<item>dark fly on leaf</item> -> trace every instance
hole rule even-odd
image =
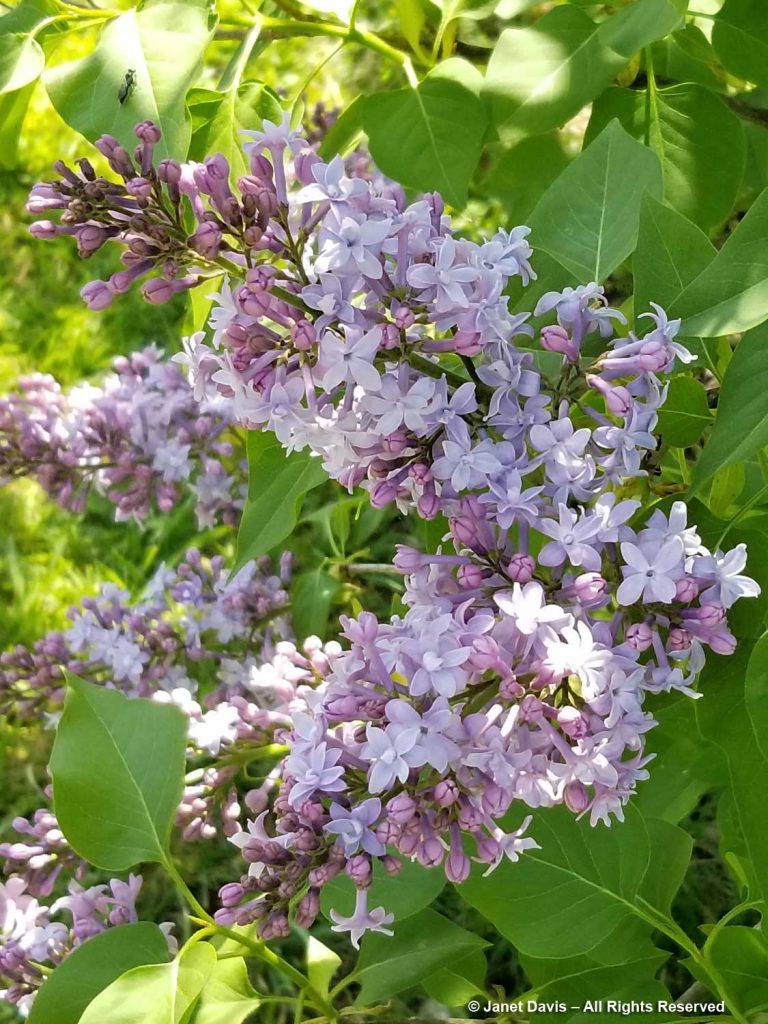
[[[130,97],[136,86],[136,73],[135,69],[128,69],[118,92],[118,99],[120,104],[124,105]]]

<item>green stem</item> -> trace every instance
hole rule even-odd
[[[216,924],[215,928],[217,932],[246,947],[252,952],[253,956],[270,966],[287,977],[304,993],[307,999],[331,1021],[335,1021],[337,1017],[336,1012],[330,1002],[323,998],[311,984],[308,978],[269,948],[262,942],[254,940],[229,928]]]
[[[759,908],[761,904],[759,901],[745,901],[738,904],[729,911],[715,923],[707,937],[702,948],[702,952],[705,957],[709,957],[709,952],[716,937],[722,929],[734,919],[749,910]]]
[[[345,25],[319,21],[311,21],[299,19],[287,20],[262,16],[258,20],[263,30],[270,32],[276,38],[298,36],[335,38],[345,42],[362,45],[395,63],[405,70],[407,64],[410,59],[407,54],[388,43],[373,32],[357,28],[355,24]],[[251,26],[253,22],[250,19],[246,21],[235,17],[230,20],[236,24]]]
[[[716,543],[715,547],[719,548],[730,531],[736,524],[742,520],[748,511],[762,500],[768,493],[768,483],[755,493],[739,510],[726,525]]]
[[[190,889],[170,857],[166,857],[163,863],[163,865],[179,891],[189,905],[199,917],[203,919],[206,925],[214,925],[215,923],[213,918],[202,906]]]

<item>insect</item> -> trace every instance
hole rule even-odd
[[[136,86],[136,73],[135,69],[128,69],[122,82],[118,94],[119,104],[124,105],[130,97]]]

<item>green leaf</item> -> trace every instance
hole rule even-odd
[[[250,984],[245,960],[240,956],[217,961],[202,991],[193,1024],[240,1024],[260,1006],[260,998]]]
[[[658,818],[676,824],[693,811],[704,793],[722,786],[727,779],[727,770],[721,750],[703,738],[696,723],[695,701],[683,695],[659,706],[658,701],[654,707],[654,717],[659,724],[647,734],[647,752],[655,755],[651,777],[639,784],[635,803],[645,818]]]
[[[324,997],[328,995],[331,980],[342,963],[341,957],[310,934],[307,944],[307,975],[312,986]]]
[[[653,44],[652,51],[654,70],[660,80],[695,83],[717,91],[724,91],[726,87],[724,71],[719,67],[715,53],[708,39],[697,26],[691,24],[669,36]]]
[[[20,0],[12,9],[0,16],[0,34],[13,33],[27,33],[46,19],[60,13],[55,0]],[[45,32],[47,27],[39,31]]]
[[[180,1024],[187,1013],[194,1005],[216,966],[216,951],[210,943],[198,942],[170,964],[139,966],[124,974],[98,995],[85,1011],[78,1024]]]
[[[555,1016],[559,1024],[614,1024],[617,1012],[605,1009],[609,1000],[624,1002],[637,1001],[655,1003],[661,999],[670,1000],[669,992],[653,977],[667,957],[666,953],[655,951],[632,960],[618,964],[600,964],[583,957],[565,961],[542,961],[523,956],[522,965],[534,984],[534,1000],[544,1004],[558,1002],[565,1003],[566,1009]],[[673,1020],[668,1013],[659,1013],[656,1009],[636,1015],[651,1024]],[[530,1019],[537,1024],[551,1024],[556,1019],[545,1010],[531,1013]]]
[[[282,115],[282,109],[278,98],[271,88],[260,82],[245,82],[237,88],[226,91],[195,89],[190,92],[188,101],[192,122],[192,135],[189,151],[189,160],[201,161],[208,155],[219,153],[225,156],[230,165],[233,179],[249,173],[249,165],[243,149],[244,138],[241,133],[244,128],[258,128],[265,118],[279,122]]]
[[[768,231],[768,189],[760,196],[711,262],[675,299],[668,310],[670,317],[680,317],[684,320],[682,333],[687,336],[715,337],[747,330],[768,319],[768,250],[764,242]]]
[[[32,83],[20,90],[0,97],[0,169],[7,170],[15,168],[17,164],[19,143],[23,124],[35,85]]]
[[[369,891],[369,907],[374,908],[381,905],[399,921],[417,913],[431,904],[445,887],[446,881],[443,870],[425,868],[415,861],[403,860],[401,869],[396,876],[388,875],[378,859],[374,864],[373,882]],[[350,915],[354,910],[356,890],[350,879],[345,875],[339,875],[321,889],[321,910],[328,918],[331,907],[344,915]]]
[[[628,59],[639,51],[683,25],[684,15],[688,0],[636,0],[601,25],[601,39],[615,51]]]
[[[196,80],[202,66],[202,53],[212,34],[213,23],[208,0],[146,0],[142,4],[106,24],[93,51],[83,58],[50,68],[43,77],[53,106],[67,123],[92,141],[105,132],[114,135],[132,152],[135,145],[134,125],[145,118],[160,125],[163,137],[156,151],[158,157],[170,156],[183,161],[186,157],[190,140],[190,126],[185,104],[186,91]],[[136,88],[122,105],[118,100],[118,92],[129,68],[136,71]]]
[[[723,979],[725,988],[729,994],[729,1007],[747,1014],[752,1010],[763,1009],[768,1005],[768,941],[763,933],[757,929],[741,926],[729,926],[720,930],[714,938],[708,951],[711,962]]]
[[[370,932],[363,941],[356,972],[361,987],[356,1000],[356,1005],[368,1005],[386,1000],[390,996],[415,986],[438,969],[457,961],[474,951],[481,950],[489,944],[484,940],[431,910],[426,909],[395,924],[393,937]]]
[[[238,535],[235,572],[251,560],[268,551],[290,535],[296,524],[301,502],[308,491],[325,482],[327,476],[319,459],[312,456],[308,450],[287,454],[274,435],[265,431],[249,431],[247,439],[249,474],[248,496],[243,512]]]
[[[651,147],[661,160],[665,200],[675,209],[706,230],[714,229],[727,218],[734,206],[743,176],[746,157],[746,140],[741,121],[725,104],[721,98],[700,85],[683,84],[657,90],[651,97],[644,91],[615,88],[608,89],[594,104],[586,139],[590,139],[616,116],[626,130],[641,142],[648,135]]]
[[[465,1006],[471,998],[484,992],[487,967],[486,958],[482,950],[478,949],[434,973],[421,982],[422,987],[430,997],[449,1007]]]
[[[383,172],[406,186],[421,190],[439,190],[449,204],[460,208],[466,201],[469,181],[479,161],[488,121],[486,109],[479,95],[479,73],[468,63],[457,57],[441,63],[415,87],[368,96],[363,103],[363,125],[368,137],[372,156]]]
[[[298,639],[303,640],[312,635],[325,636],[331,605],[340,591],[340,584],[338,580],[320,568],[297,575],[291,586],[291,611],[295,634]]]
[[[744,691],[747,710],[757,744],[764,758],[768,761],[768,634],[764,634],[756,643],[749,660],[745,677]]]
[[[142,922],[108,929],[76,947],[45,981],[38,992],[28,1018],[28,1024],[78,1024],[85,1009],[97,995],[123,974],[133,968],[143,965],[164,963],[169,959],[166,938],[156,924]]]
[[[768,87],[768,7],[759,0],[726,0],[714,20],[712,35],[712,44],[724,67],[736,77]]]
[[[15,92],[34,82],[39,77],[45,65],[45,58],[42,48],[32,36],[14,33],[0,35],[0,96]]]
[[[627,134],[618,122],[614,120],[559,177],[540,200],[529,220],[537,249],[543,250],[582,282],[603,281],[632,251],[637,240],[640,205],[646,190],[658,196],[661,192],[661,175],[658,161],[654,154]]]
[[[725,751],[727,761],[735,822],[743,841],[750,872],[750,897],[755,900],[768,900],[768,804],[764,796],[768,788],[768,762],[759,745],[745,703],[745,677],[752,647],[744,642],[731,657],[717,656],[708,651],[707,662],[700,678],[699,687],[704,696],[696,702],[697,718],[701,732]]]
[[[671,379],[666,400],[659,413],[658,429],[664,442],[672,447],[685,448],[693,445],[712,422],[712,416],[708,406],[707,394],[702,384],[695,378],[685,375],[681,375]]]
[[[720,469],[753,458],[768,442],[768,334],[768,326],[763,325],[748,332],[736,346],[722,383],[714,427],[694,469],[693,484],[696,490]]]
[[[129,699],[118,692],[68,675],[69,688],[61,721],[58,726],[50,764],[53,780],[54,804],[59,826],[73,849],[92,864],[110,871],[121,871],[143,861],[164,861],[169,834],[183,788],[187,728],[186,717],[175,707],[141,699]]]
[[[631,926],[642,911],[636,899],[641,891],[645,898],[663,897],[662,913],[670,891],[659,880],[664,871],[670,873],[670,887],[682,878],[684,853],[682,840],[673,842],[673,865],[651,843],[648,828],[638,810],[630,804],[627,808],[625,823],[610,828],[592,828],[586,820],[578,821],[563,806],[535,813],[531,833],[541,845],[541,849],[528,851],[517,864],[503,863],[487,878],[475,869],[461,888],[462,895],[523,953],[538,958],[566,958],[588,954],[615,931]],[[662,823],[677,836],[674,826]]]
[[[503,137],[518,138],[523,135],[538,135],[562,124],[573,116],[606,88],[626,62],[626,58],[612,50],[604,41],[599,28],[585,13],[570,6],[558,6],[526,28],[507,28],[500,36],[489,61],[484,90],[491,101],[493,121]]]
[[[650,311],[650,302],[654,301],[664,307],[673,301],[714,259],[717,251],[703,231],[682,215],[647,194],[642,202],[637,246],[633,258],[633,269],[635,284],[635,315]]]
[[[545,135],[527,137],[514,146],[491,156],[491,165],[479,184],[482,193],[499,200],[508,216],[508,222],[514,224],[524,223],[546,190],[569,164],[570,160],[564,148],[559,133],[553,132]]]

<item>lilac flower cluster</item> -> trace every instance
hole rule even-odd
[[[198,402],[181,371],[172,361],[165,361],[157,349],[152,347],[115,361],[113,371],[100,385],[83,384],[64,394],[52,376],[37,374],[20,379],[18,391],[0,399],[0,485],[20,476],[33,476],[57,502],[67,509],[81,510],[92,487],[115,505],[117,520],[146,518],[153,507],[167,512],[177,504],[187,489],[194,495],[199,526],[210,526],[220,521],[235,524],[244,499],[244,462],[229,403],[218,398]]]
[[[376,507],[392,503],[425,519],[446,516],[451,550],[428,554],[401,547],[394,562],[407,577],[405,615],[380,624],[370,612],[342,622],[349,649],[335,656],[313,686],[300,686],[285,758],[270,802],[260,800],[245,828],[231,836],[250,868],[221,891],[221,922],[258,925],[262,937],[287,934],[290,917],[308,927],[318,914],[320,889],[343,870],[359,894],[353,915],[333,914],[335,930],[349,932],[355,945],[367,930],[386,931],[392,916],[366,902],[375,860],[394,873],[404,856],[443,870],[453,883],[465,880],[474,860],[489,870],[535,846],[524,810],[563,804],[574,813],[609,825],[647,773],[644,735],[655,725],[647,695],[676,690],[693,696],[707,647],[725,655],[735,648],[726,613],[738,598],[758,595],[759,587],[744,574],[746,551],[707,551],[680,501],[640,516],[652,495],[647,476],[658,444],[654,432],[668,386],[661,376],[694,358],[676,339],[681,327],[654,304],[646,334],[620,333],[627,321],[596,282],[542,294],[532,313],[510,311],[507,291],[513,278],[526,285],[535,278],[527,227],[501,230],[480,243],[457,234],[436,193],[409,202],[399,185],[349,175],[341,158],[324,163],[285,121],[246,133],[251,173],[231,187],[227,162],[217,155],[198,165],[142,165],[142,190],[159,196],[164,181],[177,208],[184,194],[198,224],[169,264],[158,257],[140,272],[165,275],[144,286],[153,300],[225,271],[206,331],[185,340],[183,359],[196,394],[229,399],[233,417],[247,427],[271,430],[288,450],[309,448],[345,487],[364,486]],[[65,208],[62,228],[46,224],[38,234],[85,233],[93,212],[67,198],[83,186],[67,181],[36,188],[31,201]],[[129,263],[152,238],[143,221],[108,215]],[[98,307],[123,286],[119,279],[89,285],[84,298]],[[101,144],[127,183],[128,166],[108,139]],[[500,821],[519,807],[522,820],[512,831]],[[149,197],[143,217],[163,217]]]
[[[46,975],[83,942],[110,927],[137,922],[136,900],[142,885],[142,876],[130,875],[126,881],[118,879],[84,888],[74,879],[70,880],[67,893],[49,905],[40,902],[39,895],[22,875],[13,875],[0,884],[0,998],[15,1007],[24,1018],[28,1015],[37,992]],[[165,934],[171,951],[176,951],[176,941],[171,933],[172,923],[159,925]],[[63,916],[64,920],[53,919]]]
[[[279,577],[271,573],[268,559],[249,563],[230,579],[222,557],[208,559],[192,548],[175,570],[162,566],[150,580],[141,599],[135,600],[116,584],[104,584],[98,596],[84,599],[80,607],[69,609],[70,626],[66,631],[49,633],[30,649],[21,646],[0,654],[0,700],[18,720],[38,715],[42,709],[56,715],[62,706],[65,669],[89,681],[107,684],[130,696],[160,698],[161,693],[183,705],[190,717],[190,735],[198,747],[215,753],[226,738],[234,739],[243,724],[233,710],[224,711],[217,701],[261,692],[269,702],[277,700],[272,687],[268,689],[261,683],[265,670],[262,664],[289,635],[286,586],[290,573],[290,555],[283,558]],[[206,711],[194,698],[200,687],[205,693]]]

